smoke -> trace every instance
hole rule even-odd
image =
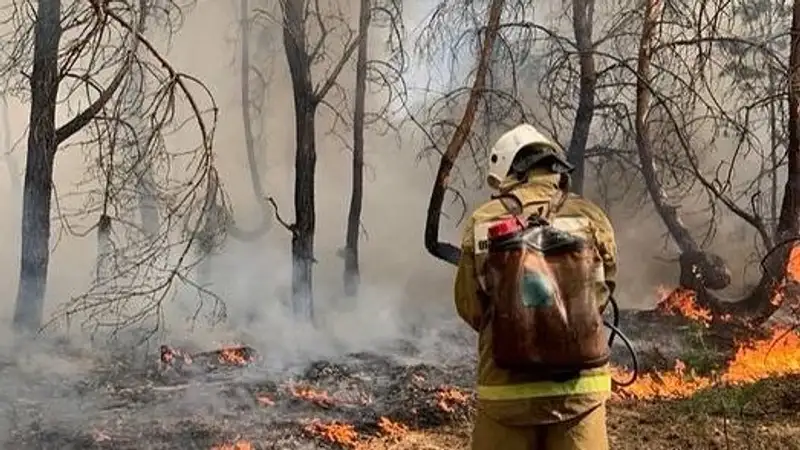
[[[426,143],[419,134],[404,128],[399,135],[381,135],[368,128],[366,138],[366,179],[361,250],[362,287],[356,300],[344,299],[342,281],[343,261],[338,254],[344,243],[350,188],[351,159],[339,136],[329,132],[336,120],[331,111],[321,108],[318,117],[317,221],[314,288],[317,328],[295,321],[287,308],[291,292],[290,234],[276,220],[265,237],[249,243],[230,238],[210,263],[210,289],[224,301],[228,320],[212,328],[202,322],[210,306],[208,297],[198,321],[193,321],[200,300],[196,291],[187,287],[165,306],[163,331],[153,341],[124,355],[125,360],[142,363],[156,358],[155,345],[162,342],[204,351],[240,341],[256,348],[262,357],[259,370],[281,370],[313,360],[361,350],[388,349],[398,340],[410,340],[428,360],[467,359],[473,352],[472,332],[456,318],[452,303],[453,268],[427,254],[423,246],[424,219],[435,169],[417,158]],[[215,163],[230,199],[237,224],[244,228],[260,222],[261,210],[250,186],[241,115],[238,59],[238,2],[202,0],[185,16],[185,23],[173,40],[153,39],[176,68],[207,83],[220,107],[220,120],[215,137]],[[0,370],[4,378],[0,401],[9,406],[16,399],[48,404],[48,414],[39,421],[85,420],[102,407],[100,399],[67,389],[97,370],[97,355],[65,349],[106,348],[97,341],[73,332],[70,346],[19,343],[9,336],[0,352]],[[292,222],[294,171],[294,128],[292,88],[279,34],[273,28],[252,45],[271,49],[265,62],[269,80],[263,106],[263,138],[258,149],[264,190],[276,200],[281,216]],[[606,206],[616,230],[619,249],[618,298],[625,307],[646,307],[655,303],[655,284],[675,284],[678,265],[655,259],[665,253],[659,241],[664,227],[652,209],[629,200]],[[57,223],[48,286],[46,314],[85,288],[93,272],[96,238],[69,236]],[[21,192],[17,192],[7,170],[0,170],[0,190],[6,199],[0,219],[0,288],[7,298],[0,310],[0,319],[9,323],[18,275]],[[55,184],[60,197],[76,189],[88,162],[76,154],[58,153]],[[20,169],[24,168],[24,139],[29,106],[9,99],[8,120],[16,147],[0,149],[11,154]],[[169,412],[218,407],[220,400],[201,388],[191,388],[177,403],[164,406]],[[19,417],[27,417],[10,406],[0,409],[0,435],[20,426]],[[405,9],[408,30],[413,32],[431,5],[414,4],[415,9]],[[409,82],[418,86],[427,82],[427,66],[414,59]],[[458,243],[460,225],[445,219],[442,237]],[[464,191],[469,210],[488,197],[486,190]],[[374,32],[370,44],[373,59],[382,56],[382,34]],[[346,93],[354,89],[355,75],[347,68],[339,79]],[[597,183],[590,179],[586,196],[601,203]],[[180,147],[182,139],[197,141],[184,131],[170,138],[170,143]],[[378,108],[383,98],[373,94],[367,109]],[[351,140],[351,130],[339,128],[342,139]],[[355,12],[357,2],[342,7]],[[405,45],[411,46],[415,37],[412,33]],[[569,135],[557,135],[563,143]]]
[[[429,256],[423,248],[423,224],[434,168],[417,158],[425,143],[420,135],[404,128],[399,135],[381,135],[368,128],[366,139],[367,186],[365,190],[361,252],[362,286],[360,297],[350,302],[342,296],[343,261],[338,254],[343,245],[350,190],[350,155],[340,139],[351,140],[350,129],[332,130],[336,117],[323,107],[318,114],[317,232],[316,236],[315,305],[320,327],[313,330],[296,323],[287,311],[291,276],[289,232],[275,221],[267,235],[255,242],[240,242],[229,238],[222,251],[211,260],[211,289],[226,303],[228,322],[212,329],[188,320],[197,311],[198,295],[191,287],[180,291],[177,299],[166,306],[163,339],[190,342],[201,349],[239,340],[266,349],[275,360],[287,361],[343,352],[411,336],[419,339],[420,330],[435,329],[446,319],[455,319],[452,304],[453,268]],[[240,75],[238,71],[238,4],[202,0],[186,14],[182,29],[169,41],[154,38],[174,67],[207,83],[221,111],[215,138],[215,160],[224,188],[230,196],[236,223],[244,228],[259,222],[261,211],[250,186],[240,110]],[[266,61],[253,61],[267,67],[268,84],[263,107],[263,139],[258,150],[264,191],[276,199],[281,216],[292,222],[294,155],[293,101],[288,71],[277,24],[251,45],[269,48]],[[63,227],[56,226],[49,284],[46,311],[52,313],[58,305],[85,289],[92,273],[96,242],[93,234],[82,238],[65,235]],[[631,228],[625,225],[641,219],[624,210],[612,214],[619,235],[622,265],[619,283],[623,292],[634,285],[635,299],[625,304],[651,304],[653,277],[664,271],[641,252],[630,252],[629,248],[642,248],[660,231],[655,219],[652,226]],[[10,317],[18,271],[20,193],[10,192],[11,182],[0,182],[9,199],[2,217],[2,267],[0,283],[6,294],[3,316]],[[74,189],[88,162],[74,154],[58,154],[55,183],[60,197]],[[28,106],[10,101],[9,118],[14,137],[25,136]],[[404,11],[410,36],[406,43],[409,51],[427,8],[422,5]],[[424,65],[414,59],[409,83],[418,85],[429,82]],[[444,222],[443,237],[458,243],[460,227],[452,220]],[[371,58],[381,58],[383,49],[381,32],[371,33]],[[352,92],[355,78],[351,67],[343,72],[339,80],[345,92]],[[465,192],[470,209],[488,196],[485,191]],[[176,147],[194,139],[189,129],[169,138]],[[18,145],[13,154],[20,167],[24,167],[24,145]],[[377,109],[384,99],[375,94],[368,99],[368,109]],[[352,13],[357,10],[357,2],[341,8]],[[654,268],[651,274],[642,274],[640,267]],[[627,267],[637,267],[636,272],[623,270]],[[354,13],[349,26],[356,27]]]
[[[357,300],[344,299],[342,284],[343,261],[338,254],[343,247],[350,190],[350,155],[339,137],[329,131],[336,121],[333,113],[321,107],[318,123],[317,223],[314,285],[317,329],[295,322],[287,308],[291,290],[290,235],[276,220],[267,235],[252,243],[230,239],[211,262],[210,289],[221,297],[227,308],[227,322],[212,328],[191,321],[199,305],[196,291],[184,288],[164,311],[165,326],[159,338],[172,344],[207,349],[241,341],[258,348],[267,367],[287,367],[313,359],[386,346],[399,339],[411,339],[434,359],[472,352],[469,338],[458,348],[444,348],[440,337],[453,328],[471,334],[456,318],[452,305],[453,268],[429,256],[423,248],[423,224],[434,171],[417,157],[425,143],[420,135],[404,129],[400,136],[382,135],[368,129],[366,139],[367,182],[363,218],[364,234],[361,247],[362,289]],[[237,224],[245,228],[260,221],[261,210],[250,185],[240,111],[238,55],[238,3],[202,0],[186,16],[184,25],[172,41],[154,39],[175,67],[207,83],[220,107],[220,120],[215,138],[215,163],[231,202]],[[269,81],[263,107],[263,139],[258,150],[265,192],[276,199],[280,214],[291,222],[293,216],[294,128],[292,91],[283,48],[274,42],[281,34],[268,32],[271,42],[253,42],[253,46],[265,46],[274,50],[268,61]],[[642,208],[631,201],[607,206],[617,233],[620,255],[619,296],[623,306],[649,306],[655,302],[654,285],[675,283],[678,265],[654,259],[665,253],[658,242],[664,227],[649,206]],[[83,290],[92,275],[96,241],[94,236],[79,237],[55,234],[46,308],[50,313],[60,304]],[[15,192],[7,171],[0,171],[0,188],[6,199],[0,221],[0,288],[6,297],[0,315],[7,322],[12,310],[18,272],[20,192]],[[90,370],[90,362],[62,364],[50,357],[52,350],[40,361],[21,367],[1,395],[14,399],[32,373],[53,372],[53,386],[64,377],[78,377]],[[55,181],[59,195],[69,193],[85,171],[86,161],[74,154],[58,154]],[[14,142],[26,133],[27,105],[10,100],[8,115]],[[405,10],[410,32],[428,11],[426,5],[415,5],[419,10]],[[424,65],[414,60],[411,83],[423,84],[427,75]],[[460,231],[454,221],[445,221],[444,237],[457,243]],[[370,44],[373,59],[381,56],[383,35],[373,32]],[[465,192],[470,210],[487,197],[486,191]],[[350,68],[339,79],[346,92],[351,92],[356,78]],[[24,167],[24,145],[15,146],[11,154],[20,168]],[[596,184],[589,182],[588,197],[601,203]],[[153,346],[142,349],[139,358],[154,358]],[[189,131],[171,137],[169,142],[179,145]],[[368,108],[376,108],[382,100],[379,95],[370,98]],[[349,141],[350,129],[338,130]],[[405,44],[412,46],[413,34]],[[563,142],[569,136],[555,136]]]

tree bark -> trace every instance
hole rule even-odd
[[[295,130],[296,134],[294,203],[295,215],[295,222],[292,227],[292,257],[293,265],[292,288],[292,304],[294,312],[301,319],[313,321],[313,287],[312,283],[314,256],[315,212],[315,171],[316,167],[315,114],[318,103],[315,95],[311,78],[311,63],[306,47],[306,29],[304,20],[305,2],[301,0],[288,0],[283,3],[284,15],[283,40],[291,77],[295,111]]]
[[[585,154],[594,112],[595,92],[597,77],[595,68],[594,51],[592,39],[595,0],[573,0],[573,28],[578,52],[580,72],[579,95],[572,135],[568,151],[568,159],[575,168],[571,178],[571,189],[578,194],[583,194],[585,175]]]
[[[359,27],[360,40],[358,44],[356,67],[356,80],[353,131],[352,179],[351,198],[347,222],[345,253],[344,284],[344,291],[346,296],[353,297],[357,295],[360,282],[359,257],[359,241],[363,194],[364,135],[364,129],[366,94],[366,76],[367,68],[368,36],[371,14],[370,0],[361,0],[360,4]]]
[[[793,16],[791,28],[791,45],[789,61],[789,71],[788,101],[789,115],[788,121],[787,180],[777,230],[779,239],[785,239],[789,237],[797,237],[800,233],[800,0],[795,0],[793,7]]]
[[[37,17],[34,29],[34,48],[33,67],[30,78],[31,94],[31,103],[26,167],[23,192],[23,205],[21,235],[21,253],[20,276],[13,322],[15,329],[22,332],[34,332],[41,326],[43,313],[49,261],[50,213],[54,159],[57,147],[55,118],[56,104],[59,86],[58,69],[58,53],[61,35],[60,14],[61,0],[38,0]]]

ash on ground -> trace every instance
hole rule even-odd
[[[200,352],[164,346],[147,354],[146,364],[130,353],[115,354],[112,358],[84,353],[76,356],[62,350],[57,353],[67,362],[85,370],[66,370],[57,375],[21,363],[25,358],[0,364],[5,386],[0,387],[0,428],[4,433],[5,449],[191,449],[218,450],[352,448],[360,441],[404,429],[421,429],[464,424],[474,412],[475,335],[466,326],[445,326],[432,335],[375,346],[370,350],[277,369],[269,363],[271,349],[243,347]],[[630,360],[626,349],[618,340],[614,347],[613,359],[624,366]],[[52,361],[40,363],[49,370]],[[248,445],[235,447],[236,441]]]
[[[282,449],[347,448],[354,439],[385,434],[393,427],[422,429],[466,421],[472,413],[474,359],[466,358],[433,364],[420,358],[420,351],[406,341],[375,351],[356,353],[279,370],[270,369],[261,363],[268,349],[251,349],[239,354],[243,359],[232,358],[226,349],[195,354],[164,347],[153,355],[151,363],[136,367],[123,357],[112,363],[106,358],[97,358],[89,371],[37,377],[12,362],[0,365],[1,376],[19,388],[0,390],[2,405],[0,424],[6,434],[3,449],[237,449]],[[248,443],[249,447],[223,446],[237,441]],[[172,352],[170,357],[164,358],[165,349]]]

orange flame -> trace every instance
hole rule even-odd
[[[378,425],[382,433],[386,436],[393,439],[399,438],[407,434],[409,430],[407,426],[403,424],[392,421],[387,418],[382,416],[379,420]]]
[[[336,402],[328,395],[327,391],[318,391],[306,386],[299,387],[293,386],[289,387],[290,392],[294,397],[308,401],[309,401],[321,407],[326,408],[333,406]]]
[[[215,446],[211,447],[211,450],[253,450],[253,446],[252,443],[246,440],[239,439],[235,442],[231,444],[223,444],[219,446]]]
[[[252,357],[249,356],[246,347],[227,347],[221,349],[219,352],[219,362],[224,364],[235,365],[244,365],[252,361]]]
[[[351,448],[355,448],[359,442],[359,435],[355,430],[354,426],[350,424],[346,424],[336,421],[325,423],[317,419],[315,419],[305,426],[303,430],[312,435],[317,436],[329,442]]]
[[[787,278],[788,278],[792,281],[800,281],[800,245],[794,245],[790,251],[786,269]]]
[[[698,322],[708,327],[712,319],[712,314],[709,310],[696,304],[696,293],[692,290],[684,288],[678,288],[673,290],[669,290],[660,286],[657,290],[661,299],[657,304],[656,309],[666,315],[678,315]]]
[[[436,393],[437,403],[438,407],[442,410],[449,413],[454,411],[456,406],[466,404],[469,400],[469,396],[463,392],[453,387],[445,386],[440,386]]]
[[[641,374],[633,385],[624,388],[617,393],[617,397],[636,399],[668,399],[685,398],[702,389],[711,386],[711,380],[703,377],[696,377],[693,371],[686,373],[685,364],[677,359],[674,369],[670,371]],[[627,378],[627,373],[618,378]],[[614,368],[615,373],[621,371]]]
[[[691,371],[687,372],[682,361],[677,361],[674,370],[641,375],[633,385],[621,389],[616,393],[617,397],[636,399],[671,399],[688,397],[702,389],[721,384],[748,384],[770,377],[800,374],[800,336],[795,332],[784,329],[776,329],[769,338],[738,344],[734,357],[728,367],[720,374],[712,374],[708,376],[698,376]],[[620,372],[619,368],[614,371]]]
[[[769,338],[754,342],[750,344],[740,344],[732,362],[726,370],[722,377],[723,382],[738,383],[755,382],[768,377],[792,375],[800,373],[800,335],[793,331],[785,328],[776,328]]]
[[[790,283],[796,283],[800,282],[800,245],[794,245],[790,251],[786,267],[786,277],[775,287],[771,302],[774,306],[778,307],[783,304],[789,294],[787,289]]]

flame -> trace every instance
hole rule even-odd
[[[332,406],[336,403],[328,394],[327,391],[318,391],[306,386],[298,387],[294,386],[289,387],[290,392],[294,397],[308,401],[309,401],[321,407],[328,408]]]
[[[633,384],[617,392],[617,396],[622,398],[643,399],[674,399],[687,397],[700,390],[712,386],[711,379],[696,376],[693,371],[686,372],[685,364],[678,359],[672,371],[641,374]],[[615,375],[619,375],[620,369],[614,369]],[[629,374],[624,374],[618,378],[627,378]]]
[[[699,376],[691,371],[686,371],[686,367],[681,361],[677,361],[674,369],[670,371],[642,374],[633,385],[621,389],[616,393],[616,397],[635,399],[666,399],[685,398],[702,389],[722,384],[735,385],[752,383],[770,377],[800,374],[800,334],[784,328],[776,328],[770,337],[747,343],[739,343],[732,361],[722,373],[708,376]],[[613,369],[618,373],[623,370]]]
[[[334,421],[325,423],[318,419],[315,419],[304,427],[304,431],[312,435],[317,436],[329,442],[347,447],[354,448],[358,445],[360,436],[356,431],[353,425]]]
[[[696,293],[692,290],[681,287],[673,290],[669,290],[661,286],[657,290],[661,299],[656,306],[656,310],[668,315],[679,315],[691,320],[696,321],[708,327],[712,319],[711,311],[696,304]]]
[[[774,306],[778,307],[782,306],[786,299],[791,296],[788,287],[792,284],[796,284],[800,282],[800,245],[794,245],[791,250],[787,262],[785,279],[780,282],[774,289],[773,295],[771,301]]]
[[[469,396],[456,388],[447,386],[440,386],[436,392],[437,404],[440,409],[446,412],[452,412],[455,410],[455,406],[466,404],[469,400]]]
[[[800,373],[800,335],[788,328],[776,328],[770,337],[750,344],[743,344],[739,345],[733,360],[722,377],[723,381],[733,383],[755,382],[768,377],[783,376]]]
[[[235,365],[244,365],[253,360],[252,357],[248,355],[247,348],[239,346],[237,347],[226,347],[219,350],[219,362],[224,364]]]
[[[787,262],[786,271],[787,278],[793,281],[800,281],[800,245],[794,245],[790,251],[789,257]]]
[[[380,429],[382,434],[392,439],[397,439],[406,435],[409,431],[408,427],[404,424],[395,422],[383,416],[379,420],[378,425]]]
[[[254,448],[251,442],[246,440],[239,439],[235,442],[231,444],[224,444],[217,446],[211,447],[211,450],[253,450]]]

